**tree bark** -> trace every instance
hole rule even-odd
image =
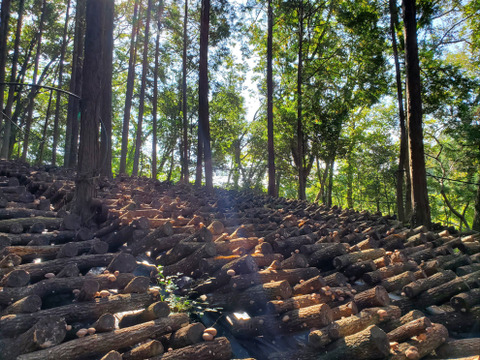
[[[47,132],[49,117],[50,119],[50,114],[53,96],[53,89],[52,91],[51,89],[45,117],[45,120],[42,132],[42,140],[39,146],[36,163],[40,166],[43,162],[43,157],[44,151]]]
[[[7,41],[9,30],[8,24],[10,16],[10,10],[11,0],[2,0],[1,6],[0,19],[0,110],[3,111],[4,105],[4,94],[5,68],[7,57]],[[3,125],[3,113],[0,113],[0,129]],[[6,121],[10,121],[7,118]]]
[[[130,50],[127,80],[126,98],[125,103],[122,132],[122,141],[120,163],[120,167],[119,171],[121,175],[126,173],[126,165],[128,146],[128,138],[130,119],[130,114],[131,110],[133,93],[135,72],[136,54],[136,39],[138,35],[139,24],[138,17],[138,9],[140,0],[135,0],[133,17],[132,22],[133,23],[130,41]]]
[[[76,9],[74,44],[74,51],[72,63],[72,71],[70,80],[69,91],[81,96],[83,81],[84,44],[85,38],[85,27],[86,5],[86,0],[77,0]],[[64,167],[71,168],[77,165],[79,120],[78,116],[80,111],[80,100],[75,97],[69,97],[66,125]]]
[[[268,0],[268,24],[267,47],[267,121],[268,153],[268,195],[272,196],[276,196],[275,181],[275,168],[274,145],[273,113],[273,71],[272,67],[273,47],[273,17],[272,0]]]
[[[475,210],[473,222],[472,226],[472,230],[479,231],[480,231],[480,171],[479,173],[477,189],[477,193],[475,203]]]
[[[405,56],[407,80],[407,101],[410,165],[412,204],[413,209],[411,225],[415,227],[420,225],[424,225],[430,228],[431,222],[426,176],[423,140],[422,115],[421,86],[420,70],[418,54],[416,19],[416,9],[414,0],[404,0],[403,5],[405,36]]]
[[[113,178],[112,169],[112,76],[113,50],[114,8],[115,6],[113,1],[107,1],[105,4],[105,26],[102,37],[103,61],[102,69],[103,73],[101,96],[101,102],[102,102],[100,118],[101,126],[100,124],[101,131],[100,148],[99,167],[101,175]]]
[[[98,136],[99,128],[99,122],[101,115],[101,103],[102,81],[104,77],[102,66],[103,64],[103,50],[102,41],[105,25],[104,21],[105,9],[105,1],[87,0],[86,19],[85,56],[83,71],[83,81],[81,109],[81,125],[78,172],[77,174],[75,192],[75,212],[80,215],[84,223],[90,221],[93,215],[90,206],[92,198],[96,195],[95,185],[98,174],[98,168],[99,142]]]
[[[304,141],[302,109],[302,93],[303,71],[303,34],[304,30],[303,23],[303,0],[302,0],[298,12],[299,21],[298,44],[298,58],[297,81],[297,150],[296,148],[297,156],[298,178],[299,183],[298,192],[298,197],[301,201],[306,199],[306,181],[304,153]]]
[[[199,72],[199,141],[203,140],[203,155],[205,166],[205,184],[209,192],[213,190],[213,178],[212,161],[210,143],[209,107],[208,94],[209,90],[208,69],[208,51],[209,33],[210,11],[210,0],[202,0],[200,34],[200,49]],[[197,161],[199,159],[197,155]]]
[[[62,89],[63,81],[63,77],[64,61],[67,43],[67,37],[68,25],[70,6],[70,0],[67,1],[67,6],[64,25],[62,41],[60,56],[59,65],[58,83],[57,85],[59,89]],[[54,121],[53,138],[52,151],[52,165],[55,166],[56,164],[57,151],[58,135],[58,130],[60,113],[61,101],[61,92],[57,91],[56,102],[55,114]],[[45,136],[43,136],[43,141],[45,141]]]
[[[142,140],[143,132],[142,128],[143,124],[144,108],[145,100],[146,84],[146,80],[148,69],[148,53],[149,31],[151,14],[152,0],[148,0],[144,42],[143,47],[142,72],[141,85],[139,97],[140,102],[139,104],[138,117],[135,147],[134,160],[133,165],[132,176],[137,176],[139,169],[139,162],[142,144]]]

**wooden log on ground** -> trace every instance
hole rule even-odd
[[[386,251],[383,249],[369,249],[367,250],[359,251],[338,256],[333,259],[334,266],[338,269],[342,269],[350,265],[355,263],[359,260],[373,260],[381,257],[385,255]]]
[[[326,281],[319,275],[318,275],[302,282],[294,286],[293,291],[293,295],[303,295],[312,293],[317,292],[323,287],[327,285]]]
[[[71,359],[83,357],[90,357],[110,351],[131,346],[152,337],[175,331],[188,322],[188,316],[185,314],[173,314],[168,317],[163,318],[122,329],[116,330],[111,332],[89,336],[69,341],[46,350],[42,350],[20,356],[17,360],[54,360],[62,358],[67,358]]]
[[[41,319],[25,332],[12,339],[4,340],[0,340],[0,348],[2,360],[12,360],[17,358],[20,354],[30,353],[39,349],[44,349],[49,348],[60,343],[64,340],[66,333],[66,324],[64,320],[57,316],[52,316]]]
[[[360,313],[336,321],[329,325],[327,332],[332,339],[336,339],[357,333],[372,325],[377,325],[384,322],[400,318],[401,312],[399,308],[395,306],[389,306],[385,307],[376,307],[362,310]]]
[[[152,340],[135,347],[131,350],[127,352],[122,354],[122,360],[142,360],[151,358],[164,353],[164,346],[160,341],[156,340]]]
[[[345,286],[348,282],[348,280],[346,276],[339,272],[334,272],[334,273],[324,277],[325,282],[330,286],[337,286],[335,287],[341,286]]]
[[[20,226],[22,229],[22,231],[26,231],[34,224],[38,222],[42,222],[48,230],[54,230],[59,229],[61,224],[63,220],[61,218],[43,217],[28,217],[26,218],[20,218],[0,220],[0,232],[11,232],[12,226],[16,227]]]
[[[13,270],[14,267],[19,265],[22,261],[21,257],[17,255],[13,254],[9,254],[4,257],[0,261],[0,276],[8,273]]]
[[[153,357],[149,360],[227,360],[231,358],[232,352],[231,345],[227,338],[223,337],[219,337],[211,341],[202,342],[197,344],[187,346],[182,348],[167,352],[161,355]]]
[[[84,301],[90,301],[94,299],[96,294],[99,290],[99,283],[96,281],[92,279],[87,279],[83,284],[77,297],[77,300],[81,302]]]
[[[119,328],[123,328],[135,325],[140,323],[149,321],[168,316],[170,312],[169,305],[165,302],[156,302],[139,312],[132,314],[127,314],[122,317],[119,322]]]
[[[366,260],[364,261],[359,261],[349,265],[346,268],[342,270],[345,276],[353,280],[361,277],[363,274],[374,271],[378,268],[377,267],[373,260]]]
[[[19,300],[8,306],[3,310],[0,313],[1,316],[9,314],[28,313],[33,313],[40,310],[42,305],[42,299],[37,295],[29,295]]]
[[[417,319],[403,325],[387,333],[388,338],[390,342],[403,342],[426,331],[427,328],[432,326],[432,323],[429,318],[425,317]]]
[[[272,242],[272,246],[274,251],[281,254],[285,256],[289,255],[296,250],[299,250],[302,245],[310,245],[315,242],[315,238],[310,234],[308,235],[304,235],[286,238],[284,239],[277,239]]]
[[[332,266],[332,259],[336,256],[346,254],[347,250],[346,245],[344,244],[337,243],[323,249],[318,250],[311,254],[308,259],[310,266],[318,267],[322,268]]]
[[[315,293],[309,294],[296,296],[289,298],[285,300],[272,300],[267,303],[267,308],[269,313],[280,314],[290,311],[319,304],[328,303],[332,302],[332,298],[331,295],[326,295],[323,293]]]
[[[18,265],[15,270],[25,270],[30,274],[32,281],[36,281],[40,280],[48,273],[57,273],[70,264],[76,264],[81,271],[87,270],[93,267],[98,267],[107,266],[115,256],[115,254],[102,254],[98,255],[84,255],[71,258],[62,258],[39,263],[31,263]],[[12,268],[0,269],[0,276],[3,276],[12,271]]]
[[[216,248],[214,243],[204,243],[202,246],[191,254],[179,261],[174,264],[166,266],[163,269],[164,274],[167,276],[171,275],[175,275],[178,273],[183,274],[188,276],[192,276],[198,269],[200,259],[207,257],[212,257],[216,255]]]
[[[442,325],[434,323],[424,334],[427,335],[422,339],[412,339],[406,342],[401,343],[398,347],[393,355],[391,355],[390,359],[395,360],[406,360],[411,359],[414,355],[418,359],[423,357],[429,354],[436,349],[445,342],[448,337],[448,332],[446,328]],[[409,357],[407,355],[410,353]]]
[[[181,260],[194,252],[205,245],[199,242],[178,242],[174,247],[163,254],[157,258],[155,262],[160,265],[165,266],[171,265]]]
[[[161,245],[162,239],[173,235],[173,229],[172,224],[168,222],[163,225],[157,228],[150,232],[147,236],[142,239],[135,242],[129,245],[132,255],[136,256],[144,252],[153,250],[154,249],[158,249]],[[178,237],[179,240],[183,237]]]
[[[461,276],[478,271],[480,271],[480,263],[472,263],[474,264],[462,266],[458,267],[455,271],[458,276]]]
[[[297,253],[293,253],[292,255],[281,262],[280,267],[282,269],[288,269],[305,268],[309,266],[308,261],[305,255]]]
[[[397,328],[417,319],[421,318],[425,316],[424,313],[419,310],[412,310],[404,315],[398,319],[393,319],[385,323],[381,326],[383,330],[387,332],[387,333]]]
[[[229,255],[234,250],[241,247],[248,251],[252,249],[259,244],[259,240],[255,236],[250,238],[240,238],[224,241],[219,241],[215,242],[216,250],[218,254],[225,255]]]
[[[115,295],[89,302],[77,303],[39,311],[35,313],[25,314],[7,315],[0,317],[0,337],[12,337],[29,329],[34,323],[43,318],[54,315],[64,317],[67,323],[86,320],[95,320],[104,313],[115,313],[123,311],[145,308],[153,302],[153,297],[149,294],[128,294],[124,295]]]
[[[13,246],[5,248],[5,252],[9,254],[15,254],[21,257],[23,262],[30,262],[35,259],[39,258],[43,260],[49,260],[57,258],[66,257],[72,257],[78,255],[78,248],[76,243],[67,243],[63,245],[45,246]]]
[[[202,337],[205,327],[202,323],[192,323],[188,325],[181,328],[172,334],[169,340],[169,346],[173,348],[173,349],[182,348],[202,341]]]
[[[99,360],[121,360],[123,359],[122,354],[114,350],[112,350],[110,351]]]
[[[458,294],[454,296],[450,299],[450,303],[455,310],[458,311],[468,312],[474,306],[480,304],[480,288],[475,288],[466,292]]]
[[[454,311],[448,312],[438,313],[440,314],[428,315],[432,322],[441,324],[445,326],[450,332],[463,333],[470,333],[474,331],[479,328],[480,324],[480,307],[477,305],[476,307],[472,308],[470,313],[466,313]],[[476,314],[474,311],[476,308],[478,311]]]
[[[455,339],[449,339],[439,347],[435,349],[436,358],[450,358],[454,359],[466,357],[471,356],[480,355],[480,338],[476,337],[477,338]]]
[[[22,287],[27,285],[30,281],[30,275],[27,271],[23,270],[13,270],[2,278],[0,282],[0,286],[9,287]]]
[[[309,333],[308,340],[308,345],[312,348],[317,349],[321,349],[332,342],[332,340],[329,336],[327,331],[325,330],[326,328],[318,330],[314,330]]]
[[[354,300],[360,310],[369,307],[382,306],[380,307],[386,306],[390,304],[390,299],[387,292],[383,286],[375,286],[375,287],[365,291],[355,294]]]
[[[399,274],[389,278],[385,279],[381,282],[381,286],[382,286],[389,292],[395,292],[399,291],[406,285],[411,283],[412,282],[416,281],[416,278],[413,272],[409,271],[406,271],[406,272]]]
[[[421,293],[429,289],[440,285],[452,280],[456,278],[456,276],[454,272],[450,270],[444,270],[446,271],[439,272],[429,277],[424,279],[420,279],[413,282],[404,286],[402,290],[405,294],[407,296],[411,298],[418,296]]]
[[[351,301],[346,304],[345,304],[332,308],[333,316],[333,320],[337,320],[348,317],[352,315],[354,315],[358,314],[358,309],[355,303],[356,302]]]
[[[108,313],[104,313],[99,317],[97,321],[96,321],[90,326],[95,329],[97,334],[98,333],[108,332],[115,329],[115,325],[116,319],[112,314]]]
[[[333,322],[333,314],[331,308],[326,304],[318,304],[307,307],[296,309],[285,313],[281,316],[281,320],[283,323],[283,328],[288,332],[296,332],[313,328],[322,328]]]

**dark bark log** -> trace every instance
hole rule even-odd
[[[7,287],[12,287],[16,288],[26,286],[30,281],[30,275],[27,271],[23,270],[13,270],[2,278],[0,282],[0,286]]]
[[[211,243],[204,243],[202,246],[191,254],[179,261],[174,264],[170,265],[164,267],[163,271],[166,276],[174,275],[180,273],[188,276],[192,276],[197,269],[198,271],[199,263],[200,259],[207,257],[212,257],[216,255],[216,249],[215,244]]]
[[[146,343],[140,345],[127,352],[122,354],[122,360],[139,360],[148,359],[159,355],[164,353],[164,347],[160,341],[157,340],[153,340]]]
[[[371,260],[376,259],[385,255],[386,251],[383,249],[369,249],[366,250],[350,253],[343,255],[338,256],[333,259],[333,264],[337,269],[341,269],[346,267],[352,264],[357,262],[359,260]]]
[[[346,254],[347,250],[345,244],[331,244],[333,245],[318,251],[311,254],[309,258],[309,262],[310,266],[321,267],[325,267],[332,266],[332,261],[335,256],[339,256],[345,254]]]
[[[10,314],[27,313],[33,313],[40,310],[41,306],[42,306],[42,302],[41,298],[37,295],[29,295],[17,301],[10,305],[0,312],[1,316]]]
[[[450,299],[450,303],[456,311],[469,312],[472,307],[476,305],[480,304],[480,288],[474,288],[467,292],[459,294],[454,296]]]
[[[423,292],[429,289],[440,285],[450,281],[456,278],[456,275],[450,270],[446,270],[435,274],[427,278],[417,280],[409,284],[404,286],[402,290],[408,297],[412,298],[417,296]]]
[[[173,229],[171,223],[167,223],[152,231],[146,236],[129,245],[130,252],[135,256],[147,251],[151,251],[158,250],[156,251],[166,250],[174,246],[181,238],[172,237],[173,233]]]
[[[397,292],[401,290],[404,286],[416,280],[414,273],[410,271],[406,271],[406,272],[399,274],[384,280],[381,282],[381,286],[382,286],[389,292]]]
[[[91,327],[95,328],[97,334],[98,333],[108,332],[115,329],[115,325],[116,319],[112,314],[108,313],[103,313],[98,319],[98,320],[93,323]]]
[[[417,319],[421,318],[425,316],[424,313],[419,310],[412,310],[404,315],[400,318],[391,320],[382,325],[382,329],[386,331],[387,333],[394,330],[399,327],[411,322]]]
[[[169,344],[173,349],[182,348],[194,344],[198,343],[202,341],[202,337],[205,327],[202,323],[192,323],[180,329],[173,333],[169,340]]]
[[[360,310],[368,307],[379,306],[386,306],[390,304],[390,299],[386,290],[381,286],[375,286],[375,287],[365,291],[356,294],[354,300]]]
[[[107,333],[90,336],[70,341],[51,348],[47,350],[42,350],[19,357],[19,360],[27,360],[31,359],[42,360],[66,358],[91,357],[112,350],[134,345],[153,336],[158,336],[178,329],[184,324],[188,322],[188,316],[185,314],[173,314],[168,317],[148,322],[127,328],[117,330]]]
[[[231,358],[232,352],[231,345],[227,338],[221,337],[211,341],[203,342],[174,350],[152,358],[149,360],[227,360]]]
[[[443,344],[439,347],[435,349],[436,358],[461,358],[470,356],[479,355],[479,348],[480,340],[477,336],[477,338],[457,339],[449,339]]]
[[[10,232],[13,226],[21,226],[22,232],[27,230],[36,223],[41,222],[44,224],[47,229],[52,230],[60,229],[59,228],[63,220],[59,218],[41,217],[32,217],[28,218],[20,218],[0,220],[0,232]]]
[[[119,322],[119,327],[122,328],[128,327],[145,322],[168,316],[170,313],[170,309],[168,304],[164,302],[155,302],[149,306],[145,309],[138,313],[124,315]]]
[[[268,19],[267,42],[267,117],[268,161],[268,196],[276,196],[275,179],[274,137],[273,116],[273,69],[272,65],[273,51],[273,16],[272,1],[269,0],[267,13]]]
[[[394,355],[391,356],[390,359],[395,360],[406,360],[410,358],[407,355],[407,350],[412,347],[416,348],[418,354],[418,358],[421,358],[429,354],[443,343],[445,342],[448,337],[448,332],[446,328],[442,325],[433,323],[429,331],[425,332],[426,337],[420,341],[420,339],[416,340],[412,339],[406,342],[400,344]]]

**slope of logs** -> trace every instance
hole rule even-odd
[[[423,227],[408,229],[391,217],[321,206],[300,201],[266,197],[252,193],[217,190],[212,194],[189,185],[174,185],[144,178],[99,179],[91,228],[82,227],[79,218],[71,212],[74,189],[74,173],[58,168],[34,168],[18,162],[0,162],[0,359],[231,359],[242,344],[255,359],[447,359],[458,358],[479,359],[480,350],[480,234],[457,234],[453,229],[430,231]],[[178,281],[178,287],[196,303],[216,310],[214,328],[206,329],[200,318],[176,312],[164,300],[164,289],[158,287],[157,265],[163,265],[163,276],[171,276]]]

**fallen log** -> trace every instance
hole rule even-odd
[[[151,358],[150,360],[227,360],[231,358],[232,352],[230,343],[226,337],[220,337],[213,340],[190,345],[176,350],[169,351],[163,354]]]
[[[393,330],[387,334],[388,338],[390,342],[402,342],[407,340],[424,332],[427,328],[432,326],[432,322],[426,317],[421,318],[417,319],[403,325]]]
[[[23,298],[6,307],[5,309],[0,312],[1,316],[9,314],[28,313],[33,313],[40,310],[42,305],[42,299],[37,295],[31,295]]]
[[[477,306],[471,309],[470,313],[466,313],[454,311],[439,313],[440,314],[428,315],[432,322],[441,324],[445,326],[450,332],[463,333],[470,333],[474,331],[480,326],[480,306]]]
[[[321,328],[326,326],[333,321],[333,313],[330,307],[326,304],[318,304],[307,307],[296,309],[285,313],[280,317],[283,324],[282,328],[287,332],[296,332],[312,328]]]
[[[359,310],[369,307],[373,307],[378,306],[382,307],[390,304],[390,299],[387,292],[383,286],[375,286],[375,287],[356,294],[354,298],[355,303],[356,303]]]
[[[302,282],[294,286],[293,291],[293,295],[302,295],[317,292],[323,287],[327,285],[326,281],[319,275],[318,275]]]
[[[416,278],[413,272],[409,271],[406,271],[406,272],[399,274],[383,280],[381,284],[387,291],[388,292],[396,292],[402,290],[402,288],[406,285],[411,283],[412,282],[416,281]]]
[[[122,360],[142,360],[151,358],[164,353],[164,346],[160,341],[156,340],[152,340],[135,347],[131,350],[127,352],[122,354]]]
[[[14,288],[26,286],[30,281],[30,275],[27,271],[23,270],[13,270],[2,278],[0,282],[0,286],[9,287],[16,287]]]
[[[202,246],[186,257],[172,265],[164,266],[163,271],[164,275],[168,276],[173,275],[180,273],[188,276],[192,276],[197,269],[198,271],[198,266],[200,259],[207,257],[212,257],[216,255],[216,248],[214,243],[204,243]]]
[[[273,300],[268,302],[267,305],[268,312],[271,313],[281,314],[290,311],[319,304],[328,303],[332,302],[332,298],[331,295],[326,295],[323,293],[315,293],[309,294],[296,296],[289,298],[285,300]]]
[[[119,328],[123,328],[132,326],[141,323],[157,319],[162,317],[166,317],[169,315],[170,311],[169,305],[165,302],[156,302],[139,312],[132,314],[127,314],[122,317],[119,322]]]
[[[477,355],[478,357],[480,350],[480,338],[467,338],[465,339],[449,339],[439,347],[435,349],[436,357],[434,358],[450,358],[454,359]]]
[[[475,288],[466,292],[458,294],[454,296],[450,299],[450,303],[456,311],[468,312],[474,306],[480,304],[480,288]]]
[[[153,336],[157,336],[174,331],[178,329],[188,322],[188,316],[185,314],[173,314],[168,317],[113,331],[107,333],[97,334],[74,340],[52,347],[47,350],[42,350],[20,356],[17,360],[54,360],[62,358],[68,358],[70,359],[82,357],[90,357],[110,351],[125,347],[132,346]]]
[[[406,296],[412,298],[417,296],[421,293],[429,289],[440,285],[450,281],[456,278],[456,276],[454,272],[450,270],[446,270],[435,274],[427,278],[417,280],[408,284],[403,287],[402,292],[404,292]]]
[[[12,227],[16,228],[21,227],[21,232],[28,230],[30,227],[36,223],[41,222],[46,226],[44,227],[50,230],[54,230],[59,229],[62,223],[63,219],[59,218],[45,217],[29,217],[25,218],[20,218],[0,220],[0,232],[11,232]],[[18,230],[16,230],[12,233],[18,233]]]
[[[310,266],[319,267],[319,268],[332,267],[332,259],[336,256],[346,254],[348,245],[337,243],[322,249],[318,250],[311,254],[308,259]]]
[[[196,323],[192,323],[188,325],[181,328],[173,333],[170,338],[168,343],[170,347],[174,349],[181,348],[194,344],[198,343],[202,340],[202,336],[206,327],[201,323]]]
[[[397,328],[402,326],[415,320],[421,318],[425,316],[424,313],[419,310],[412,310],[404,315],[398,319],[393,319],[388,321],[381,326],[384,331],[388,332],[392,331]]]
[[[385,256],[386,251],[383,249],[369,249],[367,250],[359,251],[338,256],[333,259],[333,265],[338,269],[342,269],[350,265],[355,263],[359,260],[373,260]]]

